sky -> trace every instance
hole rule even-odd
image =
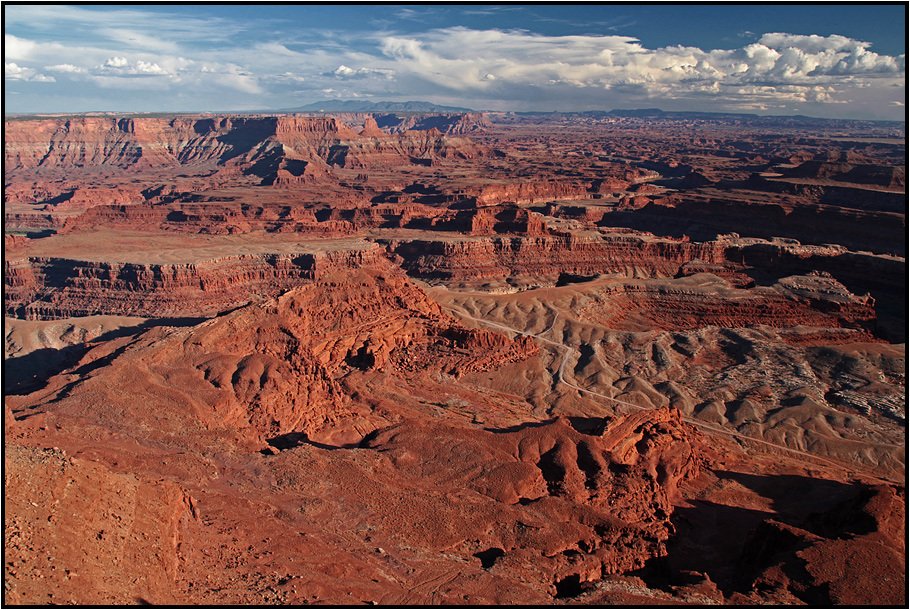
[[[323,100],[424,101],[491,111],[574,111],[644,108],[905,121],[907,4],[835,3],[785,4],[425,4],[112,4],[68,5],[4,3],[4,106],[7,113],[244,111],[288,109]]]

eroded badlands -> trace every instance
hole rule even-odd
[[[461,115],[7,117],[5,124],[5,602],[12,604],[624,604],[902,604],[906,594],[906,208],[903,124],[723,116],[536,115],[480,113]]]

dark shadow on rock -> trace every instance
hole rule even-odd
[[[280,451],[290,449],[304,445],[309,445],[326,450],[353,449],[365,446],[363,441],[338,445],[332,445],[311,440],[305,432],[292,432],[265,439],[268,445]]]
[[[859,483],[849,484],[836,481],[793,475],[785,475],[765,476],[727,471],[715,471],[715,475],[720,479],[733,481],[771,501],[771,508],[776,514],[775,519],[788,524],[803,526],[803,521],[811,514],[828,510],[835,505],[860,493],[866,487]]]
[[[526,422],[503,428],[485,428],[486,431],[496,434],[511,433],[518,432],[526,429],[546,426],[552,424],[556,421],[556,418],[538,422]]]
[[[230,160],[250,152],[266,138],[274,134],[277,126],[277,117],[268,117],[264,118],[250,118],[235,122],[233,129],[215,138],[220,142],[228,146],[219,158],[219,162],[223,164]]]
[[[95,344],[124,337],[136,336],[155,327],[183,327],[197,325],[208,318],[186,317],[184,318],[161,318],[148,320],[138,325],[119,328],[106,332],[87,343],[76,344],[58,349],[48,348],[39,349],[22,356],[5,358],[3,369],[4,395],[25,395],[41,389],[45,386],[50,378],[76,365]],[[90,363],[75,371],[76,374],[86,374],[109,362],[113,358],[109,357],[101,364]]]
[[[729,506],[708,501],[692,499],[687,501],[690,507],[677,507],[670,518],[676,532],[668,542],[666,556],[652,559],[640,570],[633,574],[642,578],[650,586],[666,590],[686,583],[678,582],[677,575],[689,570],[706,574],[724,591],[732,587],[736,574],[734,567],[742,553],[743,544],[748,535],[766,519],[773,517],[773,513],[752,509]]]
[[[601,436],[604,432],[611,418],[599,417],[592,417],[570,416],[568,420],[573,429],[580,433],[592,436]]]
[[[498,559],[505,554],[503,549],[494,547],[474,554],[481,562],[481,566],[484,570],[488,570],[493,567]]]
[[[782,552],[792,554],[802,548],[803,540],[794,538],[785,550],[783,545],[787,527],[799,528],[821,536],[839,535],[829,523],[819,518],[819,513],[826,513],[862,494],[866,488],[860,484],[850,484],[795,475],[779,475],[767,476],[726,471],[714,471],[719,480],[738,483],[746,494],[753,492],[767,501],[767,510],[729,506],[705,500],[689,499],[686,506],[676,507],[670,519],[676,531],[667,544],[667,555],[650,561],[645,567],[633,574],[640,577],[653,587],[668,590],[683,585],[679,575],[689,570],[707,575],[726,596],[747,590],[755,578]],[[771,540],[761,532],[774,530],[767,525],[774,522],[783,524],[781,540],[772,544],[772,557],[754,557],[763,540]],[[804,586],[801,593],[806,601],[823,599],[822,592]],[[797,573],[799,565],[787,565],[794,579],[804,576]]]
[[[571,574],[554,583],[556,591],[555,599],[566,599],[576,597],[582,594],[585,590],[579,574]]]

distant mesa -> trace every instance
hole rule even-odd
[[[712,185],[716,183],[716,180],[713,180],[701,172],[696,171],[692,171],[684,177],[679,186],[685,189],[699,188]]]
[[[473,112],[473,110],[462,107],[447,106],[439,105],[424,101],[388,102],[373,102],[357,100],[326,100],[286,110],[290,112],[433,112],[452,113]]]
[[[615,109],[608,112],[607,114],[625,117],[655,117],[667,114],[663,110],[656,108],[647,108],[645,109]]]

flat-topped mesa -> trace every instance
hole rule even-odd
[[[8,175],[58,174],[74,168],[105,167],[119,170],[128,169],[161,170],[190,165],[209,165],[213,167],[238,166],[245,170],[259,162],[263,154],[291,158],[298,161],[318,161],[332,165],[366,167],[373,163],[409,164],[412,158],[472,158],[483,153],[483,149],[469,140],[448,137],[436,130],[410,132],[393,136],[384,133],[376,127],[359,134],[334,117],[232,117],[122,118],[83,117],[79,118],[5,121],[5,166]],[[284,147],[268,146],[271,141]]]
[[[876,340],[873,333],[876,315],[871,298],[853,295],[832,278],[812,276],[794,276],[783,278],[771,287],[761,286],[747,290],[731,288],[710,273],[673,280],[621,280],[599,289],[597,298],[577,311],[579,318],[608,328],[633,331],[646,330],[686,331],[712,326],[727,328],[739,328],[760,325],[786,330],[781,336],[786,342],[804,344],[823,338],[828,344]],[[804,336],[803,329],[814,329],[809,336]]]
[[[123,168],[134,164],[144,155],[140,144],[144,138],[137,137],[134,121],[109,118],[83,117],[84,118],[4,121],[4,164],[6,173],[40,167],[51,168],[105,165]],[[160,129],[165,128],[167,122],[160,119],[147,119]],[[164,159],[158,157],[157,162],[167,161],[169,165],[175,162],[174,158]]]
[[[367,267],[386,268],[389,264],[379,247],[371,246],[361,249],[289,253],[240,254],[171,264],[146,264],[134,262],[81,261],[62,258],[33,257],[5,261],[4,278],[5,310],[7,315],[27,319],[42,320],[94,315],[128,315],[146,317],[190,317],[227,310],[260,298],[278,295],[288,290],[317,280],[325,274],[340,269]]]
[[[388,242],[390,252],[402,258],[402,268],[415,277],[453,282],[471,282],[489,280],[502,280],[513,275],[545,282],[556,282],[561,275],[593,276],[610,273],[620,273],[634,277],[674,277],[685,263],[695,260],[721,265],[725,263],[724,244],[713,242],[701,244],[636,236],[593,236],[587,237],[553,235],[521,237],[492,237],[484,239],[443,240],[392,240]]]
[[[229,235],[257,230],[272,232],[287,232],[292,231],[316,237],[340,237],[353,234],[357,228],[354,224],[345,220],[328,219],[319,221],[311,210],[295,205],[251,205],[240,206],[222,202],[207,202],[195,204],[187,203],[164,206],[144,203],[129,205],[97,205],[54,226],[59,228],[59,233],[72,233],[91,227],[103,227],[109,229],[165,231],[193,234]],[[7,216],[7,226],[14,220]]]
[[[372,117],[366,117],[364,121],[364,126],[359,135],[363,137],[383,137],[388,135],[378,127],[376,120]]]
[[[488,155],[488,149],[468,139],[450,137],[433,128],[423,131],[407,131],[393,135],[386,134],[377,129],[366,129],[360,134],[325,142],[319,149],[319,155],[329,165],[347,168],[367,169],[373,167],[401,166],[410,164],[433,165],[440,159],[456,159],[465,160],[478,158]]]
[[[856,184],[869,184],[894,189],[903,189],[906,185],[905,168],[872,164],[861,160],[850,162],[842,161],[808,160],[795,167],[784,170],[783,175],[787,177],[802,178],[824,179]]]
[[[881,289],[898,294],[904,294],[906,289],[906,258],[899,256],[849,251],[840,245],[828,245],[822,246],[803,244],[791,239],[774,239],[770,240],[742,238],[731,239],[727,249],[727,258],[757,268],[773,267],[788,274],[805,274],[816,273],[829,274],[845,284],[861,286],[865,289]]]
[[[415,130],[426,130],[430,128],[435,128],[442,133],[449,135],[462,135],[481,132],[492,126],[485,114],[479,113],[415,115],[401,116],[391,113],[373,115],[379,127],[391,133],[398,133]]]
[[[340,138],[356,137],[358,134],[334,117],[275,117],[275,135],[294,134],[334,135]]]
[[[470,235],[520,234],[527,236],[546,236],[550,233],[542,217],[526,209],[515,206],[496,206],[479,208],[468,211],[471,215]]]
[[[475,198],[477,206],[494,205],[506,202],[523,203],[536,203],[546,201],[583,199],[588,196],[589,183],[581,181],[569,181],[545,179],[543,180],[523,180],[519,182],[506,182],[490,184],[461,190],[462,195]]]
[[[148,117],[125,118],[78,117],[80,118],[4,121],[6,173],[37,169],[50,173],[71,168],[106,166],[121,169],[132,167],[144,159],[146,166],[167,167],[195,162],[216,160],[232,148],[230,143],[219,141],[218,137],[238,128],[234,122],[245,123],[245,119],[196,119],[189,117],[169,119]],[[265,126],[258,120],[259,129]]]

